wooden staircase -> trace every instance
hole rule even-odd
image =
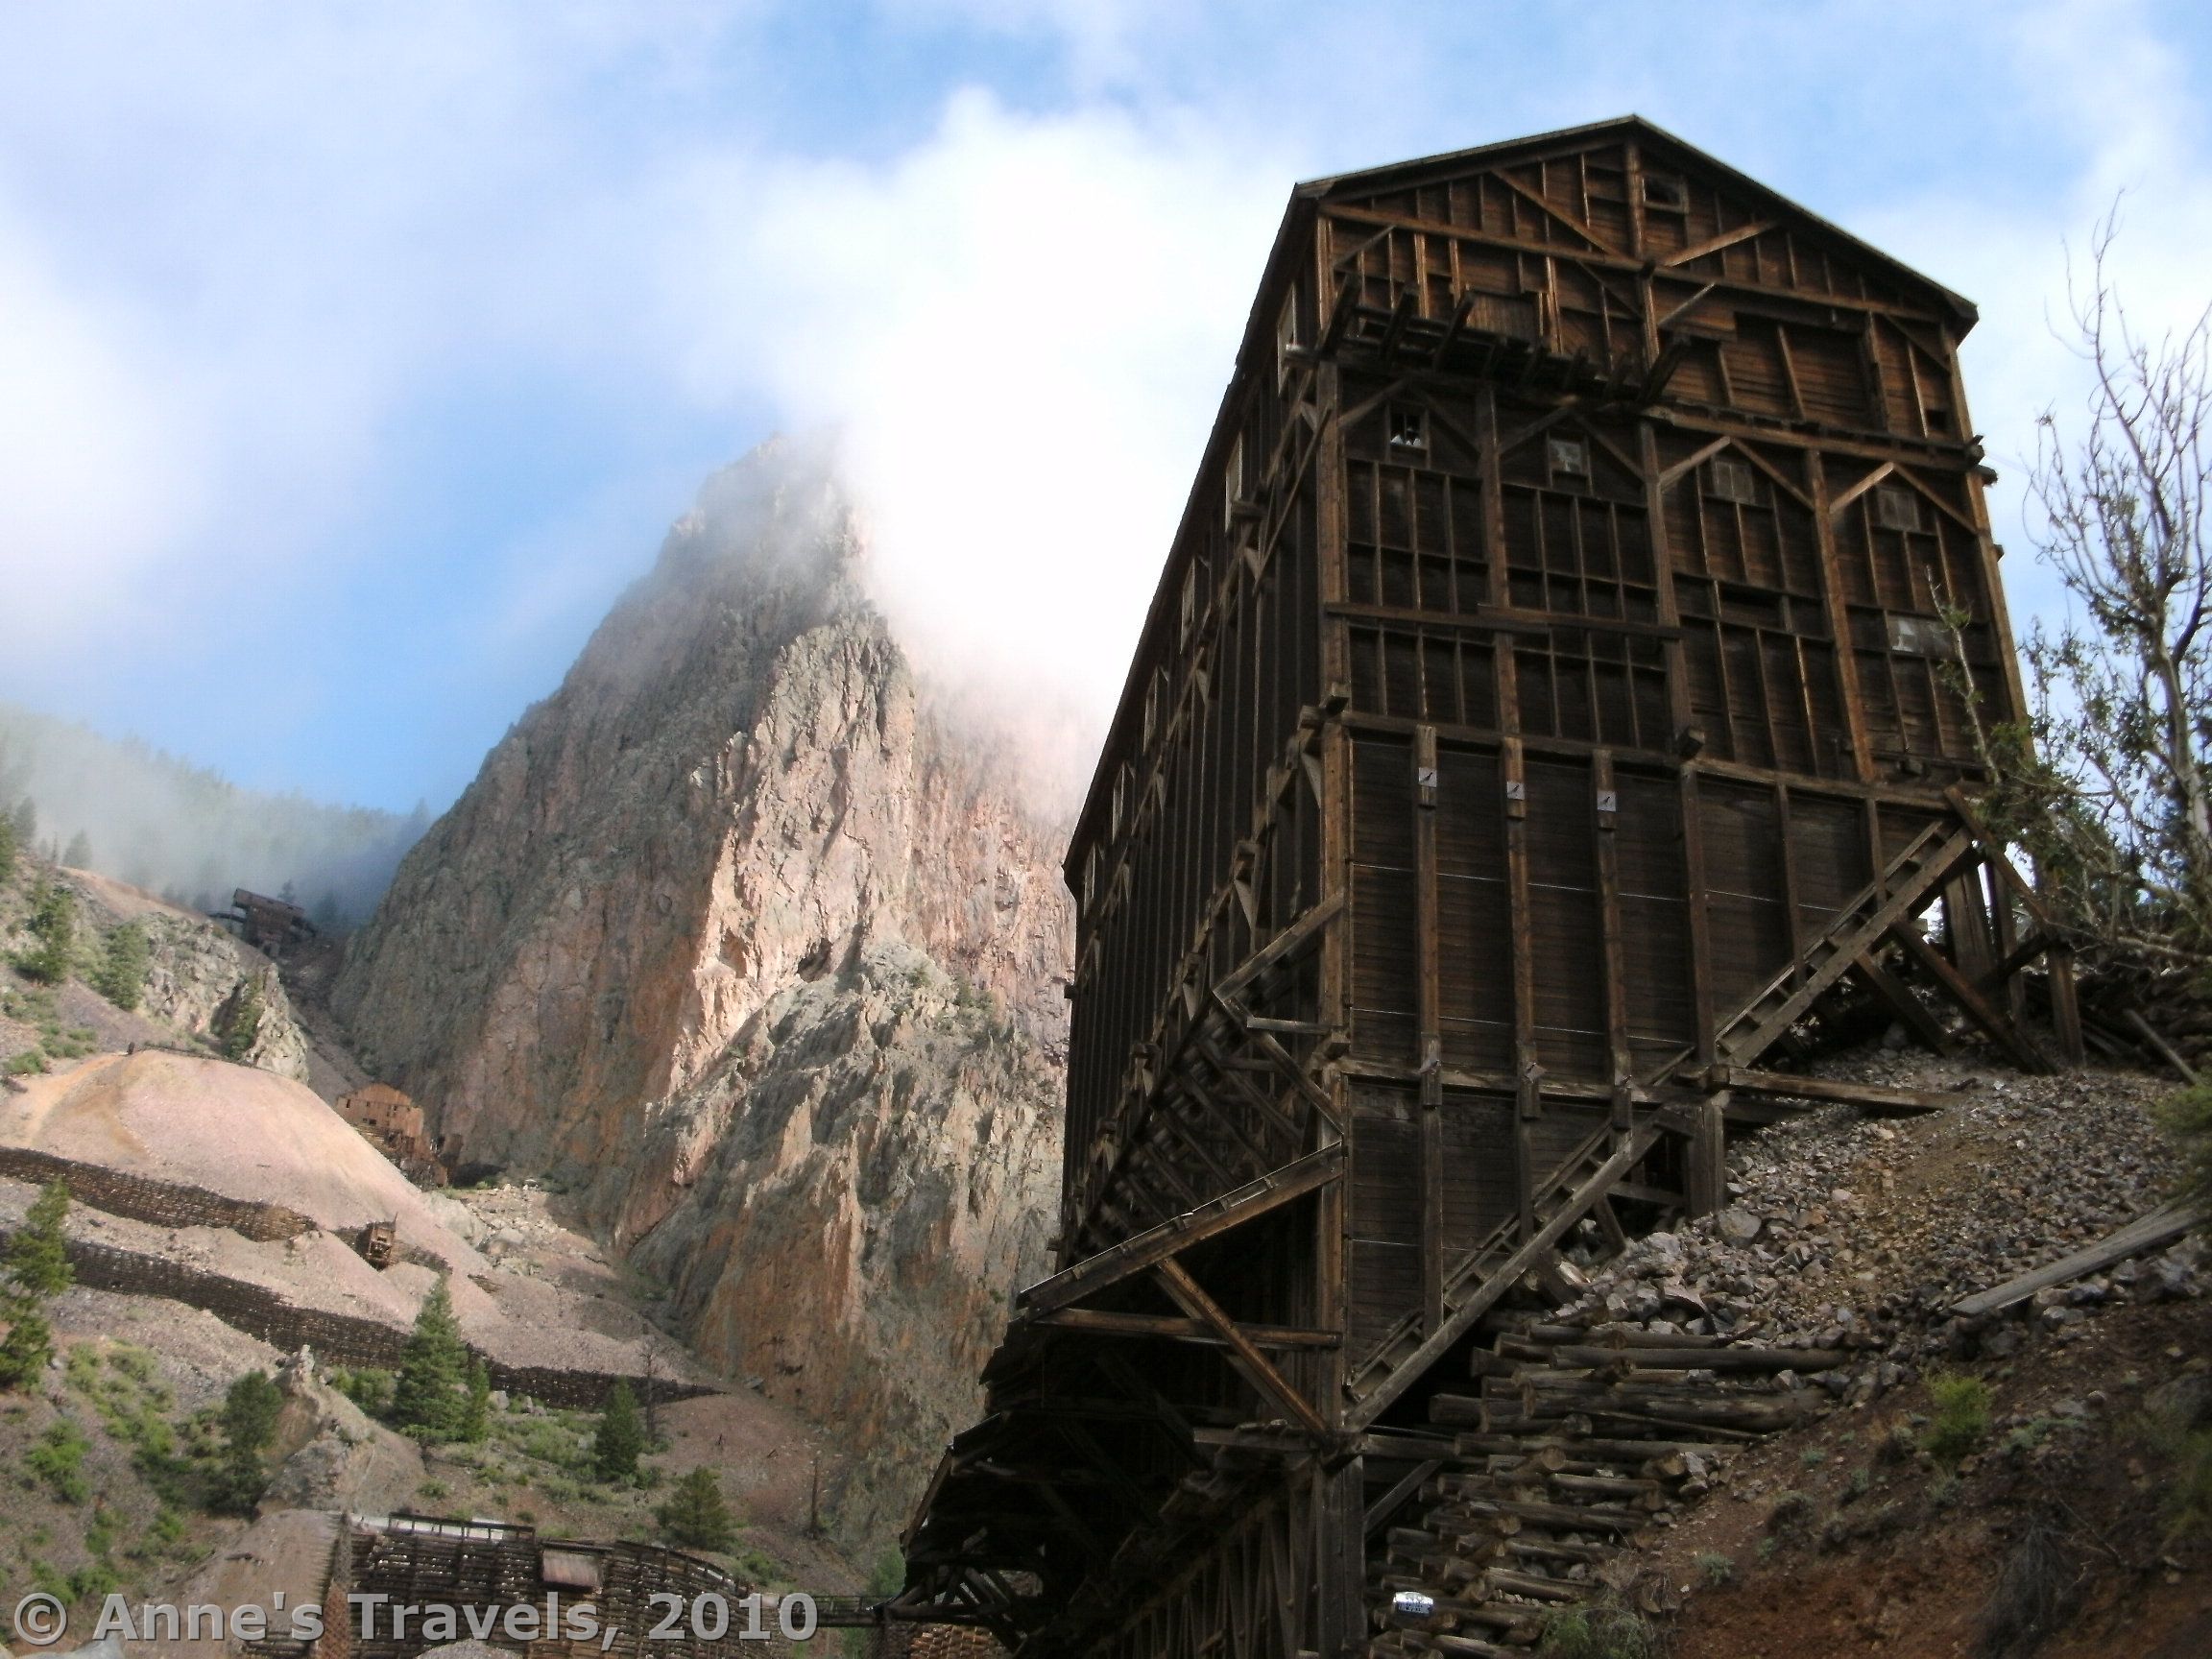
[[[1425,1330],[1418,1315],[1410,1315],[1395,1326],[1379,1350],[1357,1368],[1344,1386],[1353,1403],[1349,1426],[1365,1428],[1462,1336],[1522,1274],[1539,1263],[1580,1218],[1645,1157],[1661,1131],[1649,1121],[1626,1131],[1602,1130],[1593,1136],[1540,1185],[1530,1204],[1534,1228],[1525,1228],[1519,1215],[1502,1224],[1449,1275],[1444,1291],[1444,1317],[1433,1330]]]

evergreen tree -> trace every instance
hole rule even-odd
[[[470,1365],[468,1377],[468,1393],[462,1419],[460,1438],[472,1443],[480,1443],[488,1438],[490,1431],[491,1379],[487,1364],[480,1358]]]
[[[51,1356],[51,1329],[43,1315],[44,1305],[75,1282],[67,1258],[64,1222],[70,1199],[68,1188],[59,1180],[47,1186],[34,1203],[0,1259],[0,1318],[8,1322],[7,1335],[0,1337],[0,1388],[19,1386],[33,1381]]]
[[[251,1515],[268,1482],[261,1455],[274,1440],[282,1402],[281,1393],[264,1372],[257,1369],[236,1379],[227,1392],[219,1422],[226,1439],[213,1494],[219,1506]]]
[[[218,1017],[216,1030],[218,1050],[226,1060],[244,1064],[258,1039],[264,1000],[258,979],[249,978],[240,983]]]
[[[0,886],[4,886],[12,877],[20,847],[12,815],[0,811]]]
[[[37,813],[36,804],[30,796],[26,795],[16,802],[9,815],[19,846],[27,849],[35,847],[37,826]]]
[[[67,844],[60,861],[65,866],[74,869],[89,869],[94,854],[85,830],[78,830]]]
[[[104,941],[102,957],[93,976],[93,986],[114,1005],[129,1012],[140,1005],[151,960],[150,943],[143,924],[132,920],[109,931]]]
[[[75,896],[69,888],[42,879],[34,890],[30,926],[37,945],[17,957],[16,966],[27,976],[45,984],[60,984],[68,977],[73,966],[76,919]]]
[[[735,1527],[713,1470],[701,1465],[685,1476],[673,1489],[669,1501],[654,1510],[664,1539],[676,1547],[727,1552],[734,1543]]]
[[[633,1479],[637,1476],[638,1457],[644,1449],[645,1437],[634,1395],[626,1381],[617,1381],[612,1389],[595,1432],[592,1451],[594,1473],[603,1483]]]
[[[426,1442],[443,1442],[463,1438],[468,1409],[469,1354],[460,1334],[445,1279],[442,1278],[422,1305],[403,1354],[394,1391],[392,1414],[394,1425]]]

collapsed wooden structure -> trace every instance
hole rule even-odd
[[[234,890],[230,909],[210,913],[210,919],[226,926],[251,946],[274,957],[280,957],[289,950],[314,940],[318,930],[303,909],[288,901],[239,888]]]
[[[1728,1122],[1764,1120],[1792,1096],[1917,1104],[1789,1074],[1791,1034],[1848,994],[1940,1046],[1954,1039],[1913,983],[2029,1069],[2079,1055],[2068,946],[1971,813],[1978,725],[2018,718],[2022,696],[1955,349],[1975,319],[1969,303],[1653,126],[1633,118],[1309,183],[1293,193],[1067,863],[1079,911],[1058,1272],[1028,1290],[986,1377],[987,1415],[948,1449],[907,1535],[907,1611],[982,1623],[1025,1655],[1343,1654],[1370,1638],[1392,1516],[1433,1450],[1430,1400],[1466,1367],[1483,1317],[1578,1228],[1620,1239],[1659,1215],[1716,1204]],[[2053,1038],[2031,1034],[2024,969],[2037,960]]]

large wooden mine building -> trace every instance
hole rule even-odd
[[[1575,1235],[1614,1239],[1717,1202],[1728,1126],[1770,1119],[1780,1099],[1877,1094],[1789,1074],[1802,1033],[1848,1000],[1940,1046],[1962,1021],[2030,1069],[2063,1063],[2078,1046],[2066,949],[1971,814],[1978,727],[2018,717],[2022,696],[1956,349],[1976,319],[1969,302],[1648,123],[1632,118],[1312,182],[1293,192],[1067,861],[1079,910],[1058,1272],[1028,1289],[986,1377],[988,1414],[949,1448],[908,1534],[909,1607],[987,1624],[1024,1655],[1341,1655],[1367,1641],[1379,1591],[1371,1541],[1423,1475],[1420,1401],[1466,1365],[1481,1317]]]

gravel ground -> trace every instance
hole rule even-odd
[[[2152,1106],[2174,1086],[2140,1073],[2097,1069],[2044,1078],[1882,1052],[1829,1063],[1827,1075],[1951,1094],[1957,1103],[1926,1118],[1881,1120],[1837,1106],[1743,1139],[1731,1146],[1727,1209],[1636,1242],[1618,1259],[1588,1266],[1589,1290],[1560,1310],[1561,1318],[1726,1334],[1762,1344],[1856,1348],[1867,1353],[1864,1365],[1832,1374],[1827,1386],[1862,1399],[1903,1381],[1913,1363],[1942,1353],[2005,1352],[2019,1336],[2007,1320],[1970,1327],[1951,1316],[1952,1304],[2096,1241],[2164,1201],[2179,1166],[2152,1121]],[[2100,1302],[2199,1296],[2207,1288],[2203,1243],[2189,1239],[2164,1253],[2038,1298],[2031,1316],[2063,1333]]]

